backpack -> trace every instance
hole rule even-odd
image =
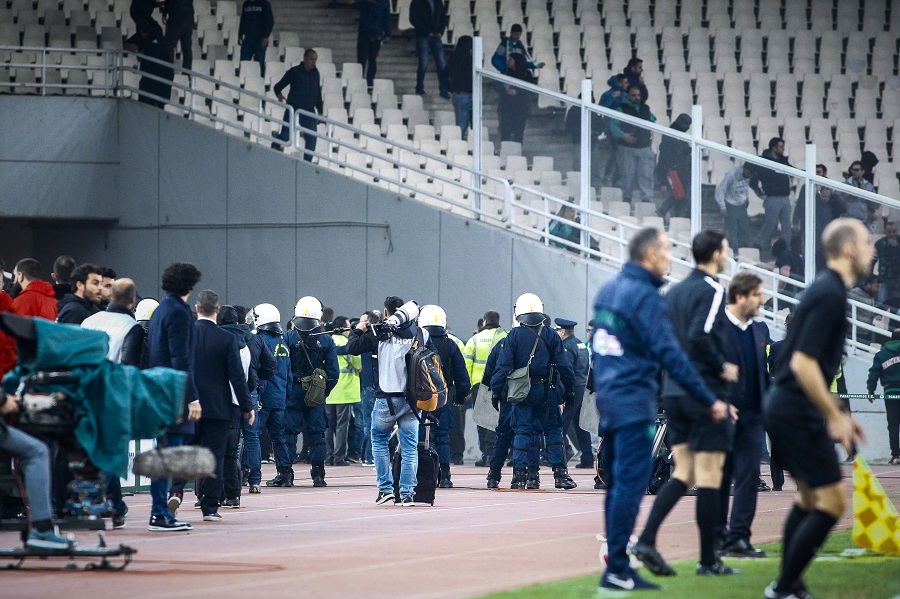
[[[408,375],[406,397],[412,408],[432,412],[446,405],[448,394],[447,387],[442,371],[439,355],[425,344],[423,333],[420,328],[407,354],[407,365]]]

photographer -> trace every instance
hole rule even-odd
[[[59,535],[59,530],[52,522],[51,516],[52,512],[50,496],[51,484],[49,449],[43,442],[17,429],[8,426],[0,418],[0,450],[18,461],[24,478],[25,491],[32,527],[25,544],[28,548],[65,550],[70,546],[69,541]],[[13,395],[6,395],[0,407],[0,415],[5,416],[19,412],[21,398]]]
[[[375,503],[379,505],[395,500],[399,506],[414,506],[414,493],[417,482],[416,477],[418,459],[417,448],[419,420],[406,398],[408,373],[406,356],[419,330],[414,321],[418,315],[418,307],[414,302],[404,303],[400,297],[390,296],[385,299],[385,322],[371,325],[366,314],[362,315],[358,324],[351,332],[347,347],[348,355],[360,355],[364,353],[373,353],[378,356],[377,367],[373,369],[373,373],[376,400],[372,416],[371,438],[379,491]],[[389,457],[388,440],[396,422],[398,426],[399,450],[401,454],[401,469],[399,485],[400,498],[394,498],[393,479]],[[422,330],[422,336],[427,346],[436,351],[426,330]]]

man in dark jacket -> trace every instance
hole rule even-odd
[[[697,397],[667,377],[662,396],[668,419],[667,443],[673,454],[675,469],[670,479],[660,489],[643,532],[632,549],[634,555],[643,561],[654,574],[666,576],[675,574],[655,548],[657,533],[664,519],[693,484],[697,485],[696,519],[700,533],[700,561],[697,567],[698,575],[719,575],[736,573],[715,556],[718,497],[726,454],[731,451],[735,425],[729,417],[719,422],[712,417],[710,411],[714,403],[707,392]],[[725,288],[716,280],[727,264],[730,248],[723,232],[705,229],[695,236],[692,242],[692,251],[696,267],[686,279],[672,287],[666,296],[668,316],[682,348],[716,397],[729,398],[732,383],[738,382],[738,367],[726,357],[730,324],[725,312]],[[733,419],[737,410],[731,409]]]
[[[690,144],[685,141],[668,136],[663,136],[660,146],[655,174],[657,181],[666,191],[666,199],[657,211],[659,215],[665,217],[671,211],[674,217],[689,217],[691,203],[690,199],[691,185],[691,157]],[[680,132],[687,132],[693,122],[688,114],[680,114],[672,123],[671,128]]]
[[[67,324],[74,324],[79,325],[88,317],[100,311],[98,307],[101,301],[101,286],[103,269],[96,265],[88,263],[79,266],[72,272],[71,281],[74,291],[58,301],[58,313],[57,322]]]
[[[174,47],[162,33],[155,21],[151,20],[142,20],[137,26],[137,32],[124,43],[125,49],[162,62],[139,58],[139,69],[143,74],[139,82],[139,90],[151,95],[139,94],[139,101],[161,109],[165,108],[165,101],[171,97],[171,82],[174,78],[174,70],[171,65],[174,58]]]
[[[189,263],[173,263],[167,267],[162,276],[162,288],[167,294],[165,298],[153,312],[150,323],[150,367],[168,367],[188,373],[187,384],[184,401],[185,405],[181,422],[171,427],[165,436],[157,439],[157,446],[179,446],[183,444],[185,435],[193,435],[194,423],[201,418],[201,407],[194,382],[193,369],[193,316],[186,302],[202,275],[194,265]],[[181,504],[182,496],[176,493],[168,497],[169,479],[154,479],[150,485],[152,501],[150,523],[147,530],[161,532],[191,530],[191,524],[175,520],[174,513]]]
[[[639,188],[642,202],[653,202],[655,156],[651,147],[652,141],[652,132],[648,129],[616,120],[610,120],[610,130],[617,145],[617,159],[624,201],[631,202],[635,185]],[[641,92],[639,86],[630,86],[627,97],[619,104],[618,111],[646,121],[655,122],[656,118],[645,103],[641,99]]]
[[[900,329],[895,329],[892,333],[891,340],[885,343],[875,356],[867,380],[867,390],[870,395],[874,394],[880,379],[884,395],[900,395]],[[900,400],[885,398],[885,407],[891,455],[890,465],[900,465]],[[870,403],[875,400],[869,399]]]
[[[449,59],[447,68],[449,88],[452,95],[452,104],[454,109],[456,125],[460,127],[462,140],[466,140],[472,120],[473,51],[473,42],[471,36],[464,35],[457,38],[452,54]]]
[[[761,250],[770,248],[776,227],[780,225],[781,231],[780,235],[790,248],[792,235],[790,198],[791,190],[789,176],[778,171],[761,167],[756,167],[750,181],[750,187],[763,200],[765,213],[763,225],[760,231],[759,246]],[[768,148],[762,153],[762,157],[785,166],[791,166],[784,154],[785,141],[781,138],[775,137],[769,141]]]
[[[159,24],[152,16],[154,10],[157,6],[156,0],[132,0],[130,6],[129,13],[137,29],[140,29],[141,25],[145,23],[155,32],[162,34],[162,29]]]
[[[650,479],[653,428],[658,409],[659,381],[661,365],[693,396],[709,407],[713,419],[720,422],[727,417],[727,403],[717,399],[705,384],[679,344],[668,315],[665,301],[657,290],[665,284],[662,278],[669,271],[671,246],[666,234],[652,227],[638,230],[629,244],[629,260],[620,273],[601,288],[594,303],[593,368],[597,406],[601,417],[600,425],[604,436],[604,470],[611,474],[605,513],[609,560],[601,581],[601,588],[626,589],[659,589],[630,569],[626,547],[633,530],[639,506]]]
[[[238,35],[238,42],[241,47],[240,60],[256,60],[260,65],[260,75],[265,76],[265,57],[270,38],[274,25],[274,19],[271,5],[269,0],[245,0],[242,6]]]
[[[644,82],[643,75],[643,60],[637,57],[634,57],[629,60],[623,73],[628,79],[628,87],[636,86],[640,88],[641,92],[641,103],[646,103],[648,99],[648,90]]]
[[[381,47],[382,40],[391,37],[390,4],[389,0],[357,0],[357,7],[360,11],[359,18],[357,46],[357,60],[364,68],[367,85],[372,88],[377,69],[376,61]]]
[[[163,23],[166,27],[165,37],[173,54],[177,43],[181,43],[182,63],[183,69],[191,69],[192,63],[192,41],[194,22],[194,15],[193,0],[165,0],[162,10],[163,18]]]
[[[600,127],[595,127],[597,120],[591,119],[592,130],[591,132],[592,144],[591,161],[592,183],[595,187],[612,186],[615,180],[617,166],[616,161],[616,144],[610,129],[611,120],[607,115],[599,119]],[[628,80],[626,74],[618,74],[613,76],[607,81],[608,89],[600,96],[599,105],[616,111],[627,94]]]
[[[579,426],[580,418],[590,367],[590,353],[585,343],[575,336],[574,329],[577,325],[576,321],[558,318],[555,321],[565,354],[572,365],[575,379],[574,388],[574,403],[564,409],[562,416],[564,440],[567,435],[571,435],[581,453],[580,461],[576,468],[594,468],[594,458],[591,440],[591,435]]]
[[[305,50],[303,62],[287,71],[279,82],[275,84],[273,90],[280,101],[286,102],[296,110],[301,110],[323,114],[323,102],[319,72],[316,68],[317,54],[312,48]],[[313,156],[309,152],[315,151],[317,140],[315,133],[317,125],[317,119],[313,116],[300,114],[296,116],[299,126],[309,131],[299,133],[304,136],[306,152],[304,156],[305,161],[312,162]],[[290,136],[290,125],[284,124],[278,138],[283,141],[288,141]],[[284,120],[288,124],[290,120],[290,112],[285,109]],[[291,88],[286,100],[282,92],[288,85]],[[273,142],[272,147],[276,149],[281,149],[283,145]]]
[[[447,23],[445,4],[443,0],[412,0],[410,7],[410,22],[415,30],[416,47],[418,63],[415,93],[419,95],[425,95],[424,79],[428,63],[429,51],[433,57],[439,81],[440,96],[445,99],[450,99],[442,37],[444,33]]]
[[[471,386],[462,353],[456,343],[448,337],[446,315],[443,309],[434,305],[423,306],[417,323],[428,332],[436,348],[440,359],[442,371],[448,390],[448,400],[460,405],[465,402],[469,394]],[[431,420],[437,424],[432,427],[432,441],[438,454],[440,467],[439,488],[452,488],[449,432],[455,424],[450,404],[440,408],[431,414]],[[420,439],[424,439],[425,425],[420,427]]]
[[[223,520],[218,510],[224,490],[226,453],[231,437],[236,458],[236,432],[241,413],[251,426],[255,419],[237,335],[219,328],[216,318],[220,308],[217,294],[211,290],[202,290],[197,297],[196,309],[198,318],[193,326],[194,332],[193,357],[194,377],[202,412],[195,441],[212,452],[216,462],[215,476],[200,481],[198,491],[204,521],[216,522]]]
[[[51,274],[51,279],[53,282],[53,287],[56,294],[57,300],[59,300],[72,291],[70,282],[72,273],[76,266],[74,259],[68,255],[60,255],[54,262]]]

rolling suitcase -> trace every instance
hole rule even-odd
[[[430,443],[430,429],[432,422],[427,420],[424,424],[426,429],[424,442],[420,442],[417,446],[418,457],[417,480],[414,495],[414,502],[419,505],[426,503],[433,506],[438,482],[439,466],[439,459],[436,450]],[[395,501],[400,500],[399,485],[401,466],[401,453],[398,447],[393,456],[392,465]]]

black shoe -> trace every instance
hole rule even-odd
[[[240,497],[235,498],[225,499],[222,503],[222,507],[226,508],[235,509],[240,509],[241,506],[240,501]]]
[[[771,491],[771,488],[766,484],[764,480],[760,478],[758,482],[757,491],[760,492],[767,492]]]
[[[200,509],[202,506],[202,502],[199,498],[194,504],[194,509]]]
[[[453,488],[453,485],[449,465],[441,465],[439,475],[439,481],[438,488]]]
[[[526,471],[523,469],[519,470],[513,470],[513,476],[510,487],[512,489],[525,489]]]
[[[349,466],[350,464],[351,463],[347,460],[340,460],[336,461],[332,464],[331,465],[336,467]]]
[[[593,469],[595,464],[591,463],[586,463],[588,464],[583,463],[579,463],[575,465],[576,470],[577,469]]]
[[[452,458],[452,464],[455,465],[460,465],[458,466],[464,465],[464,461],[462,457]]]
[[[484,467],[488,466],[487,461],[484,457],[482,457],[474,463],[475,466],[480,467]]]
[[[292,469],[286,469],[278,473],[276,477],[266,482],[266,486],[275,487],[293,487],[294,473]]]
[[[128,512],[127,505],[123,511],[112,516],[112,521],[113,529],[121,529],[125,528],[126,522],[126,516]]]
[[[653,545],[638,542],[631,547],[630,553],[639,559],[648,569],[652,573],[657,576],[675,576],[676,572],[665,560]]]
[[[597,490],[607,490],[608,488],[607,486],[599,477],[595,476],[594,479],[594,489]]]
[[[354,464],[358,464],[360,463],[360,459],[358,456],[354,455],[348,455],[347,460],[350,463]]]
[[[568,473],[566,466],[556,467],[553,469],[554,473],[554,478],[555,488],[567,490],[575,489],[577,485]]]
[[[759,559],[768,557],[764,551],[754,547],[746,540],[740,539],[724,545],[722,549],[722,554],[729,557]]]
[[[175,519],[169,519],[165,516],[152,516],[149,522],[148,531],[163,532],[188,531],[192,530],[192,525],[188,523],[179,521]]]
[[[513,459],[509,459],[506,464],[507,467],[512,467],[514,466],[514,462]]]
[[[741,574],[740,570],[729,567],[720,560],[717,560],[714,564],[707,566],[699,563],[697,564],[696,573],[699,576],[709,576],[732,575]]]
[[[203,521],[208,522],[219,522],[223,520],[223,518],[217,511],[212,513],[203,515]]]
[[[393,493],[389,492],[385,492],[379,491],[376,500],[376,505],[381,505],[389,502],[393,502],[395,497]]]
[[[781,486],[774,486],[772,489],[772,491],[779,492],[783,491],[783,487]]]
[[[408,496],[401,499],[395,503],[396,506],[403,507],[415,507],[416,505],[413,496]]]
[[[495,469],[491,468],[487,476],[487,489],[495,489],[499,488],[499,484],[501,479],[501,475],[500,470]]]

